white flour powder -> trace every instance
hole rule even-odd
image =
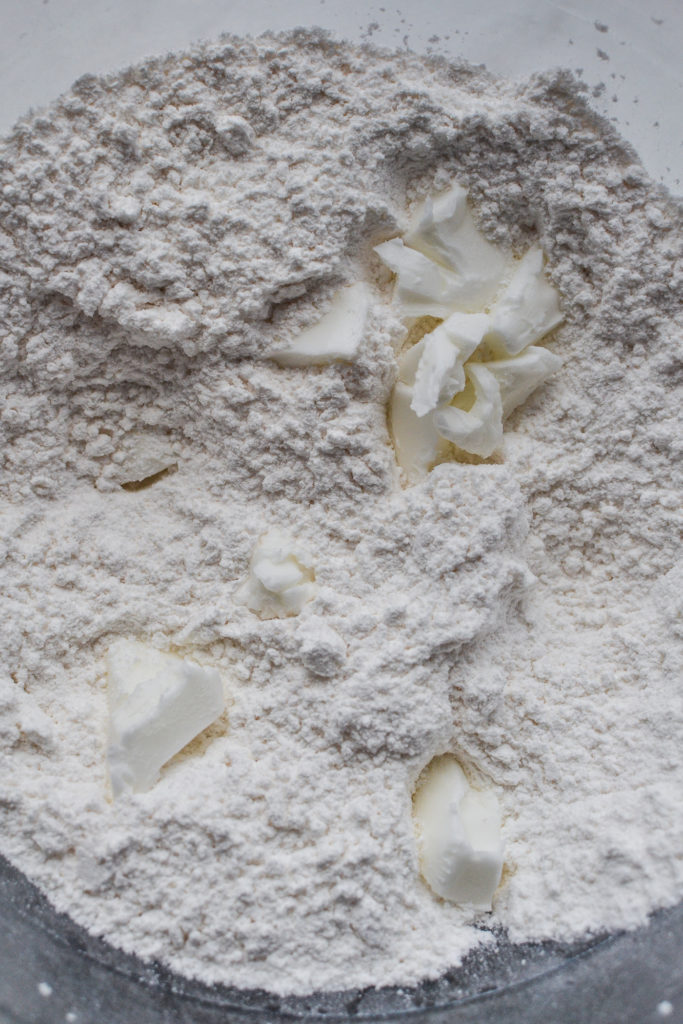
[[[644,174],[630,149],[588,109],[569,74],[543,75],[521,83],[499,82],[480,69],[357,49],[304,32],[250,42],[234,39],[104,78],[84,78],[48,111],[22,121],[0,151],[0,320],[2,324],[2,648],[0,690],[0,849],[80,924],[121,947],[198,978],[289,993],[432,978],[491,935],[482,925],[505,926],[513,940],[571,936],[643,923],[650,911],[683,895],[681,570],[676,568],[681,445],[674,388],[680,365],[681,212]],[[565,366],[508,421],[500,464],[439,466],[422,484],[402,488],[385,420],[403,330],[391,304],[391,280],[371,248],[404,229],[410,205],[457,182],[467,188],[479,227],[507,251],[542,244],[566,320],[550,344]],[[228,697],[227,713],[166,768],[153,790],[109,801],[107,788],[105,651],[122,636],[220,668]],[[410,794],[424,764],[445,749],[454,752],[473,780],[495,790],[503,808],[506,863],[492,915],[476,916],[437,899],[419,877]],[[297,617],[264,621],[235,600],[257,539],[271,527],[288,531],[312,553],[318,592]],[[360,354],[352,365],[286,369],[263,357],[320,317],[337,289],[360,278],[370,283],[374,301]],[[120,486],[166,466],[178,467],[143,490]]]

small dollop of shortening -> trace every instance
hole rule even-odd
[[[235,602],[244,605],[264,619],[297,615],[308,601],[312,600],[317,590],[312,557],[305,547],[280,529],[275,528],[267,532],[256,544],[252,557],[248,577],[235,594]]]
[[[285,346],[269,352],[267,356],[280,365],[288,367],[300,367],[310,365],[322,365],[334,362],[351,362],[356,356],[363,337],[369,308],[370,292],[365,283],[359,282],[342,289],[334,296],[330,309],[318,322],[305,330]]]
[[[488,459],[502,444],[504,419],[562,364],[558,356],[536,344],[562,321],[557,291],[545,280],[542,249],[533,246],[519,262],[508,259],[478,232],[467,206],[465,190],[456,184],[443,197],[427,201],[405,240],[394,238],[376,247],[377,254],[396,275],[395,299],[406,322],[430,316],[442,321],[399,357],[398,378],[390,403],[390,420],[397,460],[410,480],[418,479],[455,450]]]
[[[108,767],[112,791],[115,798],[125,791],[139,792],[149,789],[157,781],[161,767],[222,714],[224,707],[223,685],[218,671],[154,649],[140,642],[121,639],[112,644],[107,653],[109,716]]]
[[[433,759],[422,775],[412,803],[417,829],[421,871],[426,882],[439,897],[463,906],[491,911],[493,895],[500,882],[503,864],[503,845],[501,835],[501,816],[498,801],[493,792],[476,790],[471,787],[461,767],[450,754]]]

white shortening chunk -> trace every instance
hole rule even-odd
[[[494,893],[500,882],[503,864],[503,845],[501,835],[501,814],[495,793],[477,791],[471,788],[462,769],[452,756],[446,755],[433,760],[426,770],[414,797],[413,808],[417,826],[421,869],[424,879],[436,894],[449,901],[478,909],[490,910]]]
[[[304,546],[279,529],[272,529],[259,540],[252,555],[249,576],[239,589],[235,598],[237,602],[245,605],[264,619],[297,615],[306,603],[314,597],[317,589],[312,557]]]
[[[528,251],[521,260],[506,289],[491,311],[491,330],[494,336],[498,335],[504,349],[509,355],[516,355],[528,346],[536,343],[562,321],[557,291],[546,280],[543,273],[543,251],[535,246]]]
[[[397,276],[395,294],[404,317],[432,316],[444,321],[399,357],[398,381],[391,398],[390,415],[397,460],[409,478],[417,479],[449,455],[449,442],[471,455],[487,458],[502,444],[504,419],[562,364],[556,355],[534,345],[562,321],[557,292],[544,277],[543,251],[536,245],[513,267],[512,260],[486,240],[477,229],[468,208],[466,191],[456,184],[446,193],[425,203],[404,240],[395,238],[378,246],[375,251]]]
[[[177,458],[169,441],[154,435],[147,435],[140,433],[130,433],[122,442],[116,462],[115,477],[119,483],[137,483],[173,467],[177,464]]]
[[[425,346],[425,340],[424,338],[400,354],[398,361],[398,380],[412,388],[415,383],[417,371]]]
[[[500,390],[496,379],[484,364],[471,363],[466,366],[466,375],[474,387],[475,400],[470,410],[466,411],[450,405],[440,406],[433,415],[434,427],[439,434],[465,451],[487,459],[502,444],[502,407]]]
[[[390,406],[390,425],[397,461],[410,480],[416,480],[426,475],[435,463],[446,457],[449,447],[448,442],[436,430],[431,416],[419,418],[411,406],[413,390],[410,386],[399,381],[393,389]]]
[[[483,314],[455,313],[423,338],[423,349],[416,372],[411,406],[418,416],[422,417],[440,405],[447,403],[457,394],[464,389],[466,384],[464,364],[480,344],[489,327],[489,317]]]
[[[150,788],[157,780],[162,766],[222,714],[224,707],[223,685],[218,671],[156,650],[136,641],[119,640],[110,647],[107,655],[108,693],[110,710],[108,756],[109,773],[114,798],[127,790],[142,791]]]
[[[418,417],[423,417],[441,403],[447,402],[466,385],[463,361],[460,351],[449,339],[442,325],[425,337],[423,347],[423,352],[417,368],[411,403],[411,407]]]
[[[375,247],[375,251],[386,265],[397,277],[395,293],[405,317],[419,317],[425,315],[446,318],[467,295],[467,286],[455,273],[436,263],[417,250],[407,247],[400,238],[394,238]]]
[[[427,199],[406,239],[408,245],[455,272],[461,284],[462,293],[459,297],[460,308],[467,311],[473,311],[486,305],[494,296],[504,275],[508,261],[503,252],[488,242],[476,227],[468,207],[466,190],[456,184],[449,191],[435,199]]]
[[[282,366],[297,367],[341,361],[352,361],[356,356],[365,331],[370,299],[368,288],[361,282],[340,290],[334,298],[330,310],[315,324],[305,330],[293,340],[289,346],[268,353],[269,357]]]
[[[510,415],[512,411],[525,401],[534,390],[562,365],[562,360],[548,349],[538,346],[530,346],[518,356],[507,359],[487,362],[485,367],[495,378],[499,386],[502,406],[503,419]]]

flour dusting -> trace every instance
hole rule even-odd
[[[87,76],[49,109],[23,119],[0,149],[1,497],[0,850],[42,888],[56,907],[116,946],[205,981],[290,993],[415,982],[441,973],[502,926],[513,940],[578,937],[644,923],[652,909],[677,902],[683,893],[682,655],[680,529],[681,211],[647,176],[630,148],[586,104],[576,80],[564,71],[510,83],[463,64],[336,43],[318,32],[230,39],[101,78]],[[564,365],[506,421],[501,458],[473,466],[447,461],[410,487],[396,464],[386,417],[405,331],[392,302],[392,277],[372,250],[405,230],[415,205],[457,182],[466,189],[478,229],[510,255],[541,245],[565,320],[548,343]],[[106,766],[106,651],[122,637],[220,670],[227,711],[168,764],[150,791],[110,798]],[[417,779],[433,756],[453,753],[473,784],[496,792],[502,810],[505,868],[489,915],[440,901],[420,878],[410,800]],[[296,615],[261,618],[242,599],[255,547],[273,529],[295,539],[315,567],[315,590]],[[339,290],[362,280],[370,295],[363,337],[351,363],[279,366],[270,357],[323,317]]]

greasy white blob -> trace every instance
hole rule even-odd
[[[120,485],[131,483],[138,483],[175,466],[177,458],[170,443],[163,437],[153,434],[147,434],[140,432],[131,432],[125,439],[111,464],[107,466],[107,470],[100,479],[110,481]]]
[[[293,367],[353,360],[357,353],[364,334],[370,299],[369,289],[362,283],[357,283],[339,291],[334,298],[330,309],[317,323],[303,331],[288,346],[269,352],[269,357],[282,366]]]
[[[417,828],[421,870],[426,882],[438,896],[455,903],[490,911],[494,893],[500,882],[503,864],[503,845],[501,835],[501,816],[497,798],[493,792],[475,790],[471,788],[461,767],[451,755],[444,755],[433,760],[423,774],[413,800],[414,815]]]
[[[467,192],[455,183],[448,192],[434,199],[428,198],[406,238],[407,244],[432,259],[455,272],[462,284],[462,291],[459,297],[460,307],[472,312],[485,305],[493,298],[509,262],[504,253],[486,240],[476,227],[467,204]]]
[[[402,352],[398,358],[398,381],[411,387],[411,394],[415,384],[418,368],[425,348],[426,336],[418,342]]]
[[[252,556],[248,579],[242,584],[235,597],[236,602],[245,605],[264,619],[290,616],[298,614],[306,603],[314,597],[317,589],[312,557],[305,547],[281,530],[273,528],[258,541]]]
[[[500,392],[503,420],[507,417],[514,409],[525,401],[533,391],[562,365],[562,360],[555,354],[541,346],[530,346],[519,355],[515,357],[487,362],[485,367],[496,379]]]
[[[437,462],[442,460],[447,456],[449,448],[448,441],[436,429],[432,416],[418,417],[412,408],[413,391],[410,386],[399,381],[393,389],[390,404],[390,425],[397,461],[406,474],[409,480],[415,480],[425,475]]]
[[[469,283],[458,278],[456,274],[433,261],[415,249],[407,247],[401,238],[394,238],[375,247],[375,251],[390,270],[397,275],[395,294],[405,318],[416,318],[426,314],[445,318],[452,312],[454,307],[467,307],[472,303],[467,301],[470,295]]]
[[[504,351],[515,356],[528,346],[536,343],[561,322],[563,317],[559,307],[558,293],[546,280],[543,273],[543,252],[539,247],[533,247],[524,255],[503,294],[493,307],[491,329],[494,335],[498,335]]]
[[[427,200],[405,240],[393,239],[374,250],[397,275],[395,298],[404,317],[428,314],[444,321],[399,358],[398,379],[401,388],[391,396],[390,417],[396,457],[409,482],[414,482],[450,454],[437,440],[435,434],[469,454],[488,458],[502,443],[502,421],[561,364],[558,358],[540,349],[524,351],[562,321],[557,292],[543,277],[543,251],[536,246],[528,251],[513,272],[508,259],[478,232],[467,206],[465,190],[456,184],[443,196]],[[468,410],[461,397],[470,380],[476,393],[473,405]],[[504,276],[512,275],[490,314],[484,311],[499,290]],[[472,368],[493,360],[490,372]],[[517,367],[510,358],[522,354],[522,362]],[[460,290],[454,285],[455,274]]]
[[[469,314],[455,313],[423,339],[424,345],[416,373],[411,407],[418,416],[423,416],[441,404],[447,403],[466,386],[464,364],[480,344],[489,327],[489,317],[483,314]]]
[[[439,408],[433,415],[434,427],[439,434],[465,451],[487,459],[502,444],[502,408],[500,390],[495,377],[488,370],[484,364],[471,363],[466,366],[466,376],[473,386],[476,399],[468,412],[447,404]]]
[[[110,647],[107,654],[108,693],[110,713],[107,757],[112,791],[115,798],[128,789],[137,792],[148,789],[157,781],[161,767],[222,713],[224,706],[223,688],[219,672],[213,668],[202,667],[191,661],[155,650],[137,641],[119,640]]]

